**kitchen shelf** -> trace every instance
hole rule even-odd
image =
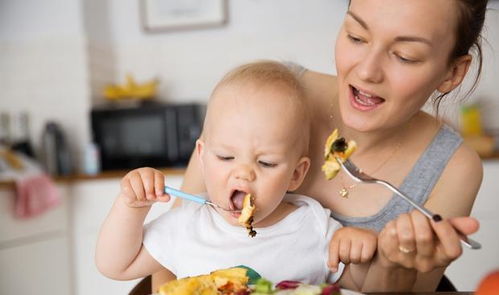
[[[104,171],[100,173],[95,175],[77,174],[65,176],[58,176],[53,178],[56,183],[69,183],[83,181],[99,180],[104,179],[116,178],[120,178],[126,175],[130,170],[116,170],[114,171]],[[160,168],[158,169],[166,175],[183,175],[185,172],[185,168]],[[5,188],[15,188],[15,181],[0,181],[0,189]]]

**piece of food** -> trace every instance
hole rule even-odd
[[[160,287],[159,291],[161,295],[217,295],[221,294],[226,295],[245,295],[250,293],[250,290],[247,285],[248,282],[247,269],[240,267],[233,268],[225,269],[214,271],[207,275],[203,275],[185,278],[168,282]]]
[[[255,212],[256,207],[254,203],[254,197],[250,194],[246,194],[243,201],[243,207],[241,213],[241,214],[238,219],[238,222],[248,230],[248,235],[252,237],[256,236],[256,232],[253,228],[252,224],[254,219],[253,217]]]
[[[338,129],[334,129],[330,136],[326,139],[325,149],[324,153],[325,161],[322,167],[322,170],[325,174],[327,180],[334,178],[338,173],[340,169],[340,165],[337,159],[343,162],[346,161],[357,148],[355,141],[346,141],[343,137],[339,137]]]
[[[274,286],[272,282],[260,277],[260,275],[252,269],[245,266],[239,266],[231,268],[214,271],[207,275],[203,275],[181,279],[169,282],[160,287],[159,291],[161,295],[267,295],[271,294],[276,295],[341,295],[340,289],[337,284],[328,284],[314,285],[306,284],[296,281],[282,281]]]

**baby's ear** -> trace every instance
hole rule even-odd
[[[202,156],[204,152],[204,141],[200,139],[197,139],[196,141],[195,152],[198,159],[201,165],[203,165],[203,161]]]
[[[310,159],[307,157],[304,157],[300,158],[296,166],[291,179],[288,187],[288,191],[293,191],[299,188],[303,181],[310,167]]]

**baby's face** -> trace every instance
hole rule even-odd
[[[296,129],[300,122],[296,122],[296,113],[290,105],[290,101],[284,96],[285,92],[269,88],[259,88],[244,86],[226,86],[218,90],[209,107],[204,133],[204,141],[198,141],[197,148],[201,161],[208,194],[212,201],[224,207],[235,209],[241,209],[243,196],[249,192],[254,196],[257,209],[254,220],[255,225],[271,215],[278,206],[287,190],[294,190],[302,181],[302,176],[308,168],[308,160],[301,156],[302,150],[299,146],[300,136],[296,135]],[[238,215],[219,211],[229,223],[236,225]],[[307,165],[303,173],[296,170],[299,165]]]

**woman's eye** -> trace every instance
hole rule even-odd
[[[218,159],[222,161],[229,161],[234,159],[234,157],[230,156],[225,156],[217,155],[217,159]]]
[[[349,34],[347,36],[350,41],[354,43],[361,43],[365,42],[360,38]]]
[[[262,166],[266,168],[272,168],[278,166],[276,165],[278,164],[265,161],[260,161],[262,160],[258,161],[258,163]]]
[[[402,56],[398,54],[395,54],[398,60],[402,62],[402,63],[406,63],[410,64],[417,63],[418,61],[413,59]]]

